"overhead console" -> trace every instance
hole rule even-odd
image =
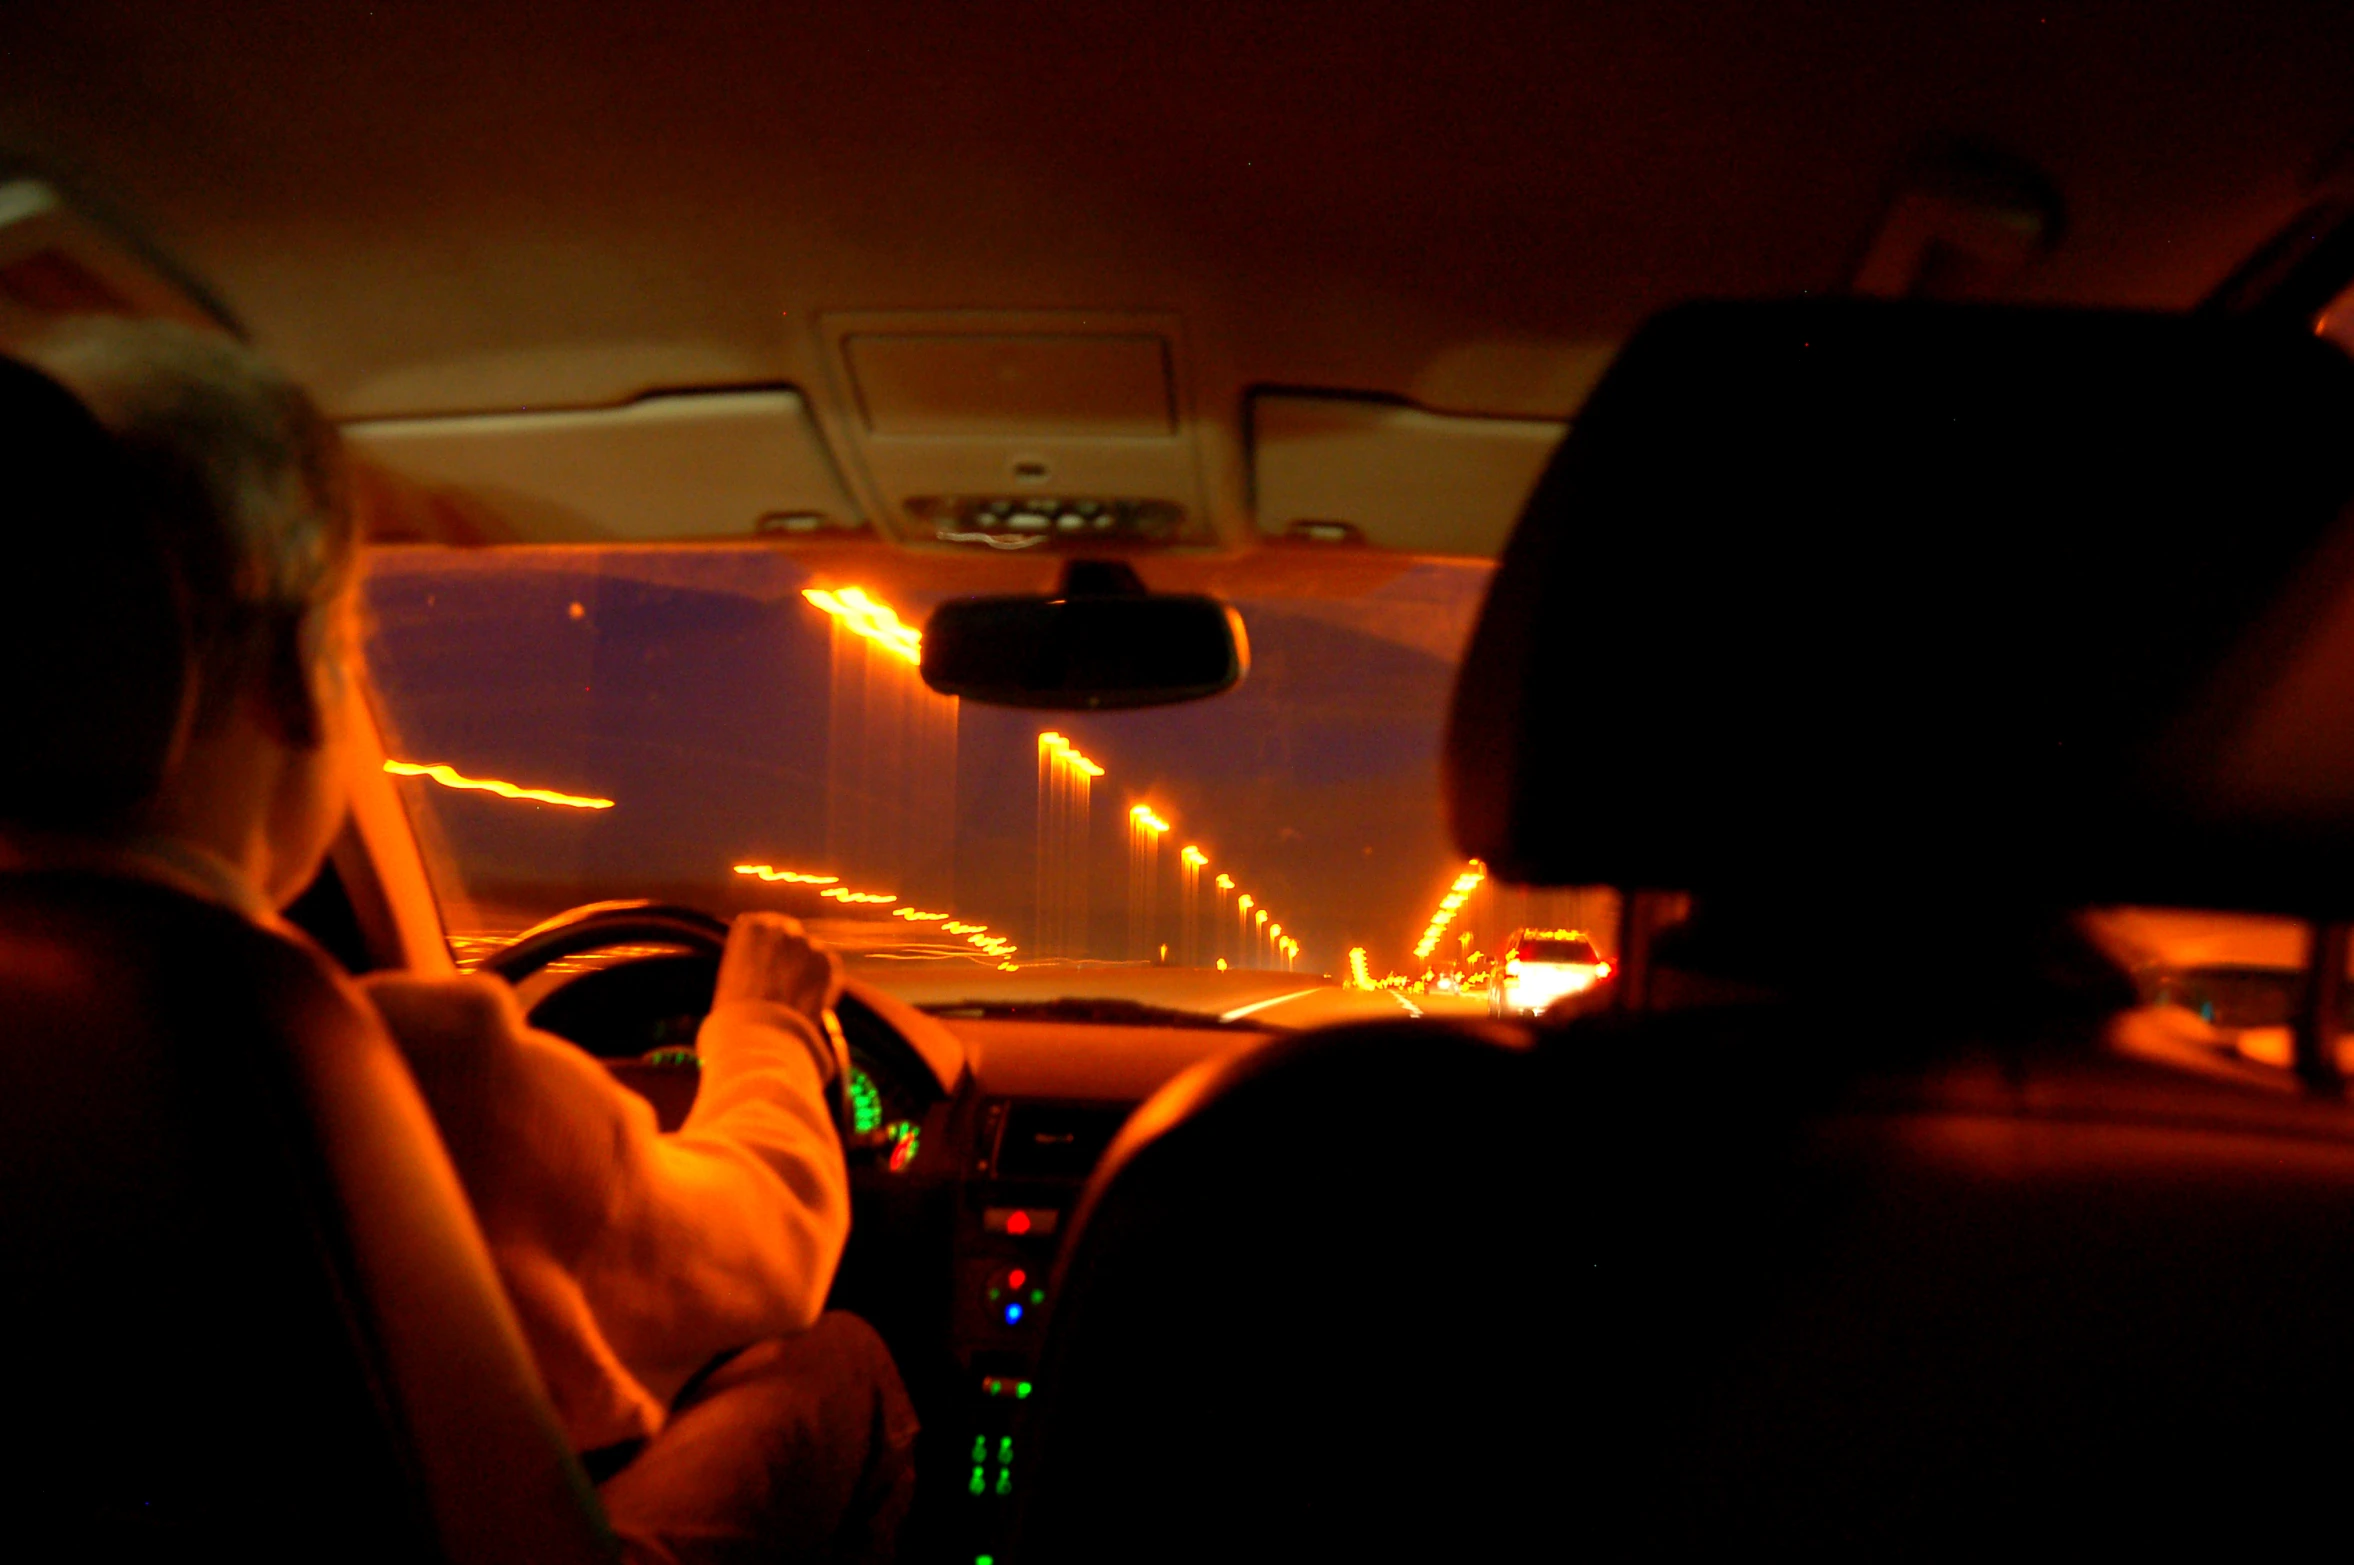
[[[372,496],[371,531],[380,538],[418,537],[467,542],[662,542],[775,534],[790,537],[844,537],[864,529],[864,520],[837,476],[802,395],[788,387],[651,395],[618,407],[365,420],[343,426],[353,449],[403,480],[398,491]]]
[[[1174,316],[1067,312],[882,312],[827,315],[820,326],[845,417],[841,438],[884,526],[904,542],[1000,552],[1208,547],[1221,543],[1205,501],[1182,339]]]

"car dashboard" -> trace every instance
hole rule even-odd
[[[1024,1411],[1036,1389],[1040,1347],[1053,1304],[1055,1267],[1079,1197],[1099,1161],[1137,1104],[1196,1061],[1254,1043],[1266,1035],[1251,1031],[954,1018],[935,1022],[956,1038],[966,1069],[948,1092],[927,1077],[908,1080],[906,1053],[871,1031],[883,1018],[854,1001],[843,1010],[844,1030],[888,1113],[913,1118],[915,1154],[853,1155],[854,1227],[830,1304],[864,1316],[889,1342],[922,1420],[916,1506],[904,1536],[903,1559],[967,1561],[1002,1550],[1022,1480]]]
[[[1131,1025],[930,1014],[856,983],[835,1008],[854,1066],[845,1107],[854,1224],[828,1306],[861,1315],[889,1344],[921,1419],[916,1503],[902,1538],[904,1559],[966,1561],[1002,1551],[1021,1484],[1024,1410],[1036,1389],[1040,1347],[1053,1303],[1054,1271],[1080,1192],[1132,1111],[1166,1081],[1198,1061],[1263,1040],[1266,1032],[1230,1027]],[[716,973],[709,957],[681,953],[617,952],[556,968],[521,990],[533,1024],[578,1044],[653,1105],[663,1129],[676,1129],[692,1106],[700,1070],[691,1046]]]

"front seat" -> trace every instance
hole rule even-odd
[[[7,1533],[77,1559],[320,1561],[587,1561],[613,1558],[599,1508],[555,1421],[456,1177],[405,1064],[361,997],[321,954],[172,889],[93,873],[0,874],[0,1268],[0,1355],[19,1430],[4,1470]]]
[[[0,359],[0,453],[10,479],[0,509],[0,821],[0,861],[0,1368],[15,1432],[0,1472],[0,1525],[11,1559],[582,1562],[614,1557],[598,1503],[563,1439],[450,1162],[404,1062],[361,995],[319,950],[175,889],[98,870],[90,854],[30,828],[114,819],[152,791],[189,719],[189,650],[176,592],[123,458],[68,394],[23,366]]]
[[[1523,1551],[1748,1556],[1765,1547],[1873,1555],[2297,1542],[2354,1450],[2354,1119],[2340,1090],[2311,1095],[2120,1014],[2132,992],[2064,916],[2112,900],[2354,916],[2354,367],[2324,343],[2177,317],[1824,301],[1684,307],[1653,321],[1625,348],[1539,484],[1500,565],[1458,685],[1445,769],[1457,842],[1508,882],[1689,890],[1696,914],[1614,1011],[1516,1035],[1404,1026],[1283,1040],[1148,1102],[1095,1177],[1070,1238],[1043,1365],[1024,1561],[1172,1557],[1165,1534],[1225,1558],[1298,1555],[1319,1517],[1359,1556],[1490,1558]]]
[[[1016,1559],[1032,1565],[1115,1560],[1470,1558],[1503,1550],[1534,1515],[1550,1514],[1563,1472],[1581,1445],[1563,1379],[1575,1343],[1562,1333],[1573,1286],[1550,1232],[1571,1195],[1548,1116],[1559,1062],[1513,1031],[1423,1028],[1404,1021],[1325,1030],[1209,1062],[1170,1083],[1131,1118],[1092,1181],[1057,1273],[1041,1374]]]

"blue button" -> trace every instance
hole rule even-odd
[[[1005,1306],[1004,1317],[1008,1326],[1018,1324],[1024,1315],[1024,1306],[1019,1303],[1010,1303]]]

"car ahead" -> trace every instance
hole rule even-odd
[[[1600,956],[1590,937],[1580,930],[1513,930],[1491,968],[1488,989],[1490,1015],[1500,1017],[1540,1014],[1561,999],[1585,994],[1610,977],[1614,964]]]

